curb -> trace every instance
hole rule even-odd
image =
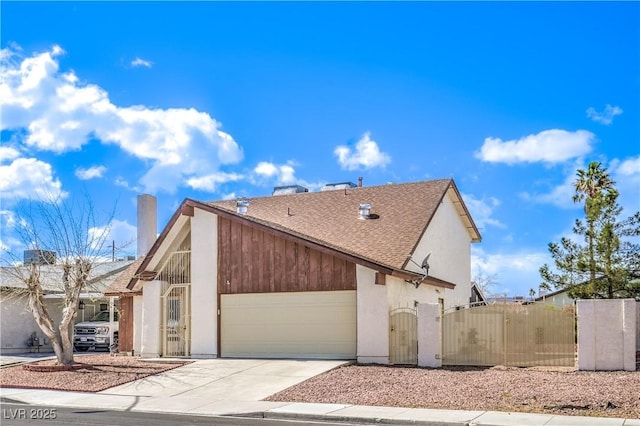
[[[442,426],[468,426],[472,423],[464,422],[452,422],[433,420],[419,420],[399,419],[387,418],[365,417],[344,416],[327,414],[314,414],[292,413],[279,413],[266,411],[262,413],[264,419],[285,420],[302,420],[326,422],[333,422],[359,424],[381,424],[404,425]],[[244,415],[235,415],[241,417]]]

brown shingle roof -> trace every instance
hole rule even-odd
[[[137,270],[143,262],[144,257],[140,257],[132,263],[123,271],[120,274],[104,291],[105,296],[117,296],[123,293],[134,293],[134,291],[128,289],[127,286],[134,276]]]
[[[221,214],[281,232],[311,243],[361,259],[365,264],[369,262],[392,271],[403,271],[411,255],[448,190],[454,191],[454,203],[473,241],[480,241],[481,237],[466,208],[452,179],[438,180],[348,189],[251,198],[247,214],[236,213],[236,200],[218,201],[206,203],[185,199],[153,245],[144,261],[138,260],[139,267],[130,274],[131,279],[123,288],[133,289],[137,280],[168,235],[171,228],[182,214],[193,215],[193,208],[201,208],[215,214]],[[378,218],[366,220],[358,219],[358,209],[361,203],[371,204],[371,213]]]
[[[422,182],[376,186],[255,198],[250,199],[248,211],[243,217],[256,220],[281,230],[303,236],[337,250],[390,267],[396,270],[402,270],[448,189],[455,186],[451,179],[443,179]],[[360,203],[371,203],[371,213],[377,215],[376,219],[362,220],[357,216]],[[208,204],[225,210],[236,215],[236,200],[212,202]]]

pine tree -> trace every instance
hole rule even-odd
[[[571,298],[634,298],[640,301],[640,245],[634,242],[640,234],[640,211],[625,220],[618,220],[623,210],[617,202],[619,194],[615,187],[615,183],[600,163],[589,163],[588,170],[579,169],[574,184],[575,193],[573,197],[573,202],[584,202],[584,220],[576,219],[573,229],[576,239],[562,238],[560,243],[549,243],[549,250],[555,264],[555,272],[546,263],[540,270],[544,285],[552,285],[557,289],[567,289]]]

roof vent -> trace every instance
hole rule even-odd
[[[364,219],[362,220],[370,219],[371,215],[370,213],[371,209],[371,204],[367,203],[363,203],[359,205],[359,219]]]
[[[236,202],[237,213],[242,214],[246,214],[248,210],[249,202],[249,200],[245,199],[241,199]]]
[[[353,188],[357,187],[357,185],[351,182],[339,182],[335,183],[329,183],[324,185],[321,190],[322,191],[336,190]]]
[[[305,193],[310,191],[306,188],[302,186],[298,185],[289,185],[287,186],[282,186],[274,187],[274,189],[272,195],[283,195],[299,193]]]

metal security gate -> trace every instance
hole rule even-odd
[[[190,327],[189,320],[190,316],[189,295],[189,285],[170,285],[162,296],[162,301],[163,307],[162,312],[163,316],[161,325],[162,341],[162,356],[190,356]]]
[[[575,310],[547,305],[535,305],[494,304],[447,312],[443,317],[442,341],[443,365],[459,365],[490,366],[499,365],[525,367],[534,366],[575,366],[576,346]]]
[[[191,268],[191,254],[188,247],[182,247],[181,250],[171,253],[160,270],[157,279],[163,281],[162,290],[162,314],[160,327],[163,356],[190,356],[190,317],[191,313],[190,298]]]
[[[389,341],[390,346],[389,355],[389,363],[394,364],[417,365],[418,352],[417,331],[417,315],[415,309],[407,308],[398,308],[391,311],[389,321],[390,326]]]

